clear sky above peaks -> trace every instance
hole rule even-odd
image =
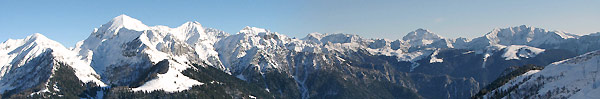
[[[522,25],[526,25],[553,30],[565,31],[576,34],[588,34],[594,32],[600,32],[600,0],[503,0],[499,1],[483,0],[450,0],[446,1],[422,0],[301,0],[296,1],[288,0],[215,0],[207,1],[185,0],[113,0],[94,1],[88,0],[50,1],[0,0],[0,40],[4,41],[10,38],[15,39],[20,39],[35,33],[40,33],[71,48],[78,41],[86,39],[92,31],[118,15],[125,14],[141,21],[148,26],[163,25],[171,27],[176,27],[188,21],[198,21],[205,27],[215,28],[234,34],[246,26],[251,26],[264,28],[293,37],[302,38],[311,32],[330,33],[345,33],[356,34],[369,38],[377,38],[400,39],[407,33],[420,28],[428,29],[435,33],[448,38],[466,37],[471,38],[482,36],[494,28],[504,28]]]

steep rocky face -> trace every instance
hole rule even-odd
[[[34,91],[41,91],[38,89],[47,88],[45,84],[48,80],[53,72],[54,67],[54,63],[51,55],[49,51],[45,53],[41,53],[41,55],[32,59],[26,64],[21,65],[21,66],[8,71],[2,78],[0,81],[1,88],[0,93],[9,92],[19,92],[33,87],[40,86],[41,87]],[[23,79],[29,81],[26,83],[21,83]],[[13,93],[7,93],[10,94],[15,94]]]

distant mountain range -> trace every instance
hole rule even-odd
[[[204,27],[199,22],[187,22],[176,28],[164,26],[146,26],[141,21],[121,14],[93,31],[88,38],[80,42],[73,48],[67,48],[57,42],[37,33],[22,39],[10,39],[0,44],[0,93],[3,98],[180,98],[303,98],[458,98],[471,98],[499,77],[506,79],[506,75],[527,64],[542,66],[550,65],[545,69],[527,72],[513,80],[498,89],[486,89],[486,94],[478,98],[491,98],[491,94],[503,93],[496,96],[520,98],[537,95],[542,98],[551,97],[593,97],[594,90],[587,87],[596,84],[589,81],[594,71],[585,72],[583,81],[579,78],[567,79],[562,76],[573,76],[581,72],[569,71],[580,67],[595,68],[587,59],[595,59],[592,54],[600,48],[600,32],[587,35],[576,35],[559,31],[550,31],[525,25],[506,28],[496,28],[483,36],[472,39],[462,38],[451,39],[443,37],[425,29],[418,29],[397,40],[363,38],[357,35],[347,34],[330,34],[312,33],[301,39],[292,38],[266,29],[247,26],[234,35],[216,29]],[[567,82],[576,81],[578,85],[571,86]],[[541,82],[534,77],[551,80]],[[567,74],[554,78],[561,71]],[[513,88],[517,85],[526,87],[517,87],[518,93]],[[575,66],[584,63],[590,63],[585,66]],[[566,68],[560,64],[570,64]],[[580,58],[589,56],[585,61]],[[561,86],[567,89],[555,89]],[[546,84],[547,81],[556,83]]]

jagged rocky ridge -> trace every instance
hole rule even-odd
[[[390,98],[406,97],[411,98],[466,98],[472,96],[481,88],[500,76],[503,70],[511,66],[518,66],[529,64],[545,65],[580,54],[598,49],[599,37],[595,34],[580,36],[558,31],[549,31],[524,25],[502,29],[495,29],[484,36],[471,40],[464,38],[451,39],[445,38],[424,29],[418,29],[409,33],[400,40],[378,39],[369,39],[349,34],[330,34],[312,33],[301,39],[296,39],[265,29],[247,26],[235,34],[229,34],[219,30],[203,27],[197,22],[188,22],[176,28],[171,28],[164,26],[146,26],[141,21],[122,14],[93,31],[88,38],[80,42],[72,49],[67,49],[60,45],[47,47],[51,49],[61,49],[61,53],[69,54],[67,59],[49,57],[62,55],[47,55],[38,53],[55,53],[56,50],[26,51],[17,46],[26,46],[41,47],[41,45],[20,43],[32,41],[29,38],[19,41],[10,40],[2,43],[1,60],[2,70],[0,84],[3,89],[12,93],[0,92],[5,97],[23,94],[22,90],[31,89],[35,85],[40,85],[47,89],[56,88],[47,83],[56,69],[51,70],[42,68],[59,68],[40,65],[43,61],[52,60],[65,63],[74,70],[74,74],[81,83],[94,83],[93,91],[86,90],[86,94],[77,94],[81,97],[117,97],[124,98],[128,95],[146,95],[152,91],[179,98],[180,93],[193,93],[197,96],[213,94],[228,98],[252,97],[267,98],[324,98],[328,97],[349,98],[371,97]],[[14,84],[21,79],[40,79],[30,84]],[[220,70],[222,74],[207,75],[203,72]],[[37,71],[34,78],[19,73]],[[60,96],[59,91],[50,91],[45,96]],[[46,91],[37,89],[28,94],[32,96]],[[21,56],[31,56],[30,53],[37,54],[21,62]],[[227,89],[214,92],[204,90],[213,89]],[[35,64],[28,67],[22,64]],[[30,37],[35,37],[41,34],[36,34]],[[37,56],[40,62],[34,60]]]

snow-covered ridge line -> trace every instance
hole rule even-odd
[[[579,36],[557,31],[552,31],[526,26],[511,27],[507,29],[495,29],[484,36],[471,40],[463,38],[451,39],[445,38],[425,29],[418,29],[409,33],[401,39],[394,40],[365,38],[352,34],[331,34],[311,33],[301,39],[291,38],[268,29],[246,26],[235,34],[229,34],[219,30],[204,27],[198,22],[187,22],[177,27],[157,26],[147,26],[140,21],[125,15],[120,15],[93,31],[88,38],[77,43],[76,47],[72,49],[66,49],[56,41],[49,41],[53,44],[48,47],[61,54],[59,59],[67,61],[74,66],[81,80],[85,82],[91,81],[108,84],[123,85],[130,83],[141,70],[147,69],[163,60],[169,60],[169,72],[149,81],[143,85],[133,89],[149,91],[162,89],[171,92],[185,90],[191,86],[200,85],[207,82],[195,82],[185,77],[179,76],[181,71],[190,68],[186,63],[204,63],[213,66],[233,75],[239,76],[238,72],[251,67],[258,67],[258,71],[271,70],[291,70],[295,67],[287,67],[287,63],[276,60],[289,53],[304,52],[318,54],[328,54],[342,56],[350,52],[366,51],[370,54],[375,55],[396,56],[398,61],[412,62],[411,71],[419,66],[417,61],[431,56],[430,63],[443,62],[442,58],[436,57],[440,50],[447,49],[465,49],[489,56],[493,52],[509,46],[505,52],[507,59],[515,59],[533,57],[545,50],[534,47],[541,45],[558,43],[567,39],[577,39]],[[0,48],[0,62],[3,66],[1,77],[11,68],[4,64],[22,64],[29,60],[13,62],[14,59],[28,59],[20,56],[36,56],[45,51],[41,49],[33,49],[30,54],[27,49],[19,49],[13,46],[36,46],[17,40],[9,40],[2,44],[16,44]],[[160,87],[161,82],[171,82],[174,81],[188,83],[177,83],[180,88],[174,89]],[[334,59],[320,56],[325,61],[344,61],[338,57]],[[527,46],[523,52],[523,46],[515,46],[521,48],[515,51],[510,45],[520,45]],[[34,34],[32,38],[38,37],[42,34]],[[318,68],[318,65],[312,64],[313,68]],[[121,70],[113,70],[117,67]],[[175,75],[176,78],[169,78]]]

